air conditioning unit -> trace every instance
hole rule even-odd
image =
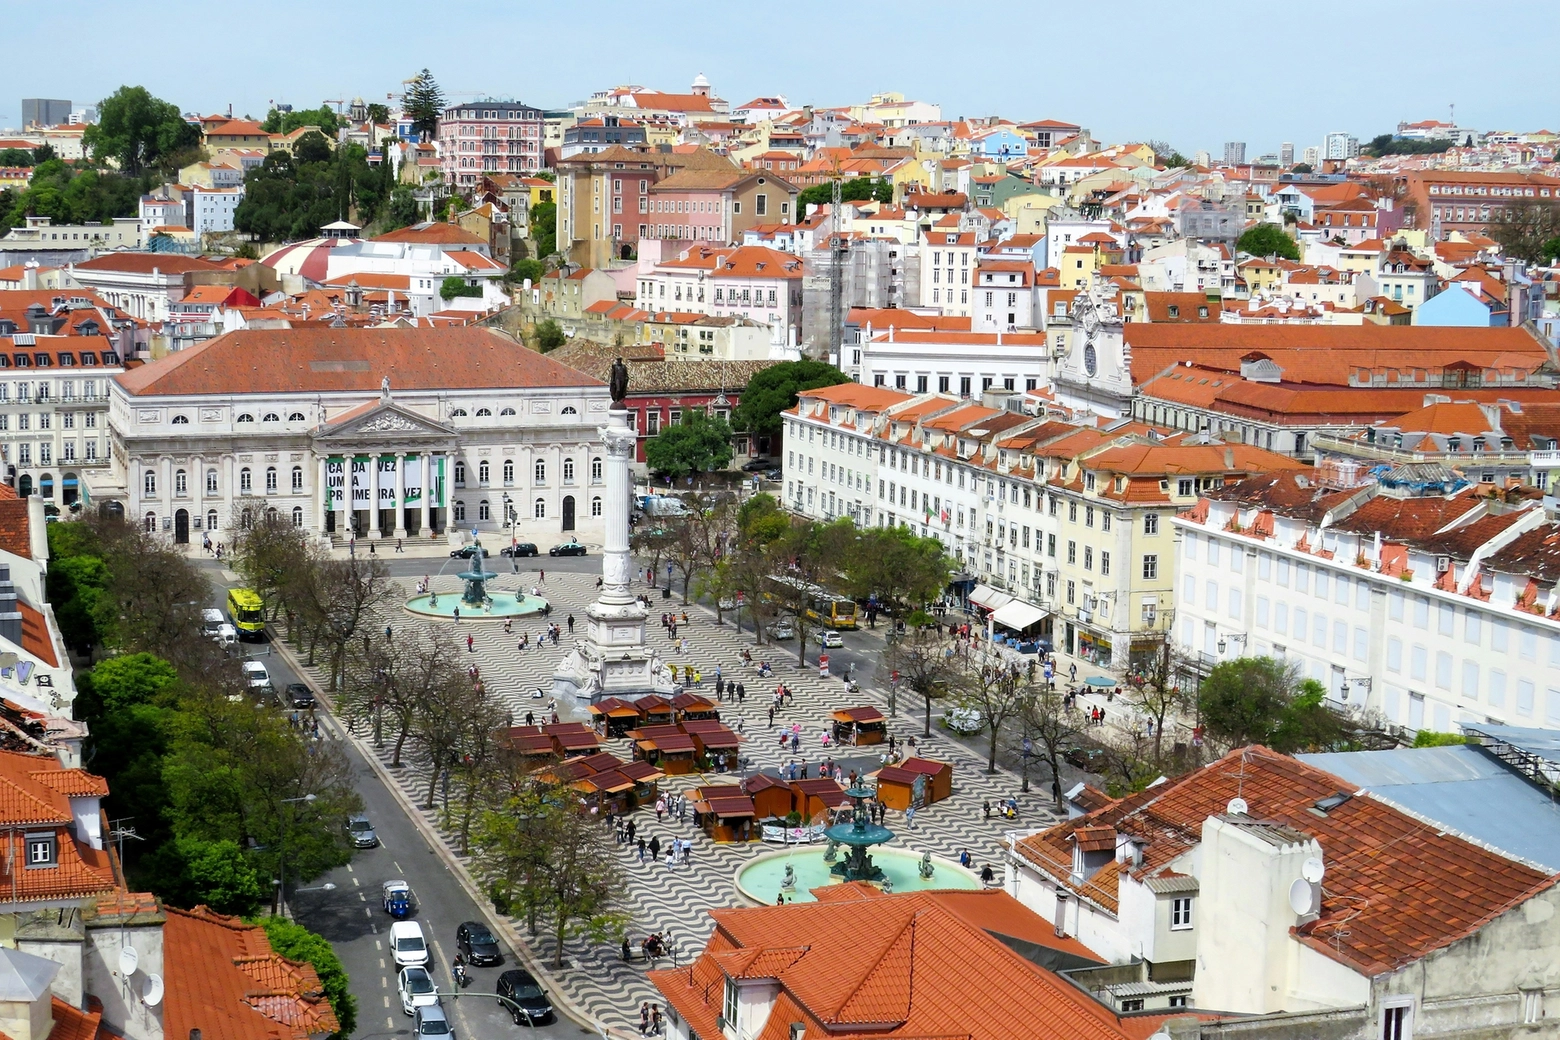
[[[1436,574],[1443,574],[1450,570],[1452,566],[1452,561],[1450,556],[1437,556],[1435,560]]]

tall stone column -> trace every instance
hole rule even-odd
[[[395,487],[394,536],[398,539],[406,538],[407,533],[405,526],[405,466],[406,452],[396,452],[395,457]]]
[[[327,517],[331,510],[329,490],[327,483],[327,458],[323,455],[318,455],[316,461],[316,479],[314,491],[317,508],[315,512],[315,532],[324,538],[327,528]]]
[[[369,456],[370,486],[370,529],[369,538],[378,540],[383,536],[379,493],[381,453],[376,451]]]
[[[434,456],[424,451],[420,457],[423,469],[422,484],[421,507],[420,534],[432,534],[432,502],[434,471]]]

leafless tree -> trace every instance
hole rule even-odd
[[[1053,798],[1057,812],[1064,812],[1061,784],[1061,767],[1067,751],[1083,740],[1084,713],[1074,706],[1070,707],[1064,694],[1052,683],[1041,683],[1032,686],[1022,706],[1021,718],[1025,736],[1032,748],[1031,757],[1038,758],[1047,765],[1051,773]]]

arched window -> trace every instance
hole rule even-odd
[[[574,462],[572,458],[564,458],[562,465],[563,482],[566,484],[573,484],[575,475],[574,468]]]
[[[468,414],[466,410],[461,408],[452,409],[451,416],[454,417],[467,417]]]
[[[301,412],[293,412],[288,415],[288,422],[300,422],[305,421],[305,414]]]
[[[187,476],[185,470],[180,469],[175,471],[175,494],[179,496],[185,496],[187,493]]]
[[[515,409],[511,407],[506,407],[499,412],[500,416],[514,416],[516,413]]]
[[[479,521],[488,521],[490,518],[490,505],[489,501],[484,499],[479,502],[478,517]]]
[[[174,415],[171,421],[172,424],[179,425],[189,424],[190,421],[188,415]]]
[[[267,422],[279,422],[280,418],[279,414],[274,412],[269,412],[264,414],[262,421]]]
[[[573,406],[565,406],[561,411],[560,415],[577,415],[578,413],[577,409]]]
[[[265,478],[265,488],[267,493],[271,494],[276,492],[278,488],[278,484],[276,466],[267,467]]]
[[[206,528],[210,531],[215,531],[218,527],[218,515],[217,511],[213,509],[208,511],[206,515]]]
[[[213,468],[206,471],[206,477],[205,486],[207,496],[218,494],[218,479],[217,470]]]
[[[301,528],[304,524],[304,509],[300,506],[295,506],[292,510],[292,525],[296,528]]]
[[[145,515],[144,520],[144,531],[147,533],[155,533],[157,529],[157,520],[155,512],[148,511]]]
[[[252,490],[252,478],[250,468],[244,467],[240,471],[239,489],[241,493],[249,494]]]
[[[143,479],[143,490],[144,496],[149,497],[156,495],[156,491],[157,483],[155,471],[151,470],[146,470]]]
[[[483,485],[488,485],[490,478],[490,464],[485,460],[479,463],[479,483]]]
[[[463,486],[466,481],[466,469],[464,461],[456,461],[454,468],[454,481],[457,486]]]
[[[241,423],[250,423],[254,422],[254,418],[252,414],[248,413],[243,413],[237,416],[236,422]]]
[[[591,501],[591,511],[590,515],[593,517],[601,517],[603,509],[601,496],[594,496]]]
[[[250,510],[246,509],[241,512],[241,528],[248,531],[252,525],[252,515]]]
[[[301,493],[303,490],[303,469],[299,466],[293,466],[291,474],[291,489],[293,493]]]
[[[266,510],[266,520],[269,525],[273,525],[277,522],[279,517],[278,510],[274,507],[268,507]]]
[[[506,485],[511,485],[514,480],[514,463],[512,459],[505,459],[503,465],[503,480]]]
[[[537,498],[534,503],[534,519],[546,519],[546,509],[545,500],[541,498]]]
[[[598,482],[602,480],[603,474],[603,465],[601,457],[594,457],[591,462],[591,478],[592,482]]]
[[[488,407],[478,408],[475,414],[478,417],[491,417],[492,413]]]
[[[546,484],[546,463],[542,460],[536,460],[534,467],[534,482],[539,485]]]
[[[466,518],[465,504],[463,500],[455,500],[454,505],[454,519],[458,522],[463,522]]]

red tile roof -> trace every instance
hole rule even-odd
[[[312,327],[301,329],[233,331],[149,363],[115,377],[130,395],[163,395],[377,391],[386,376],[394,387],[426,389],[468,389],[530,387],[595,387],[597,381],[485,328],[403,329],[340,329]]]
[[[149,274],[155,269],[162,275],[175,275],[193,272],[228,270],[224,266],[197,257],[166,253],[134,252],[108,252],[71,266],[77,271],[111,271]]]
[[[1200,843],[1205,819],[1225,813],[1228,802],[1239,794],[1249,805],[1248,820],[1275,823],[1313,837],[1321,846],[1328,877],[1319,919],[1291,930],[1297,941],[1368,976],[1394,971],[1471,934],[1560,880],[1462,839],[1373,798],[1343,780],[1262,746],[1236,750],[1209,766],[1022,840],[1018,853],[1058,882],[1114,913],[1120,875],[1127,873],[1140,880],[1165,874]],[[1073,835],[1101,827],[1114,829],[1142,845],[1142,866],[1108,865],[1080,884],[1071,878]],[[1352,796],[1327,811],[1313,810],[1318,802],[1340,793]]]
[[[13,831],[5,841],[11,846],[0,850],[0,890],[17,900],[64,899],[114,892],[118,888],[109,853],[76,840],[71,797],[95,796],[104,789],[102,779],[63,768],[57,758],[0,751],[0,824],[15,827],[38,827],[55,831],[57,839],[57,864],[47,868],[26,868],[21,834]]]
[[[446,245],[487,245],[487,241],[482,237],[455,224],[442,221],[433,221],[398,229],[376,237],[372,241],[389,242],[426,243]]]
[[[197,1027],[205,1040],[303,1040],[322,1037],[340,1028],[312,965],[291,961],[275,953],[262,929],[200,907],[187,911],[167,907],[163,931],[165,975],[169,978],[164,1014],[164,1029],[170,1037],[186,1037]]]

